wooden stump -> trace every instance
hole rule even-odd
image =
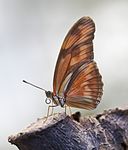
[[[72,117],[67,116],[64,114],[57,114],[53,116],[48,117],[47,121],[44,123],[45,118],[39,119],[28,127],[16,135],[13,135],[8,138],[8,140],[11,144],[15,144],[20,150],[128,150],[128,109],[123,110],[119,109],[114,109],[116,110],[110,110],[106,111],[102,114],[100,114],[94,117],[85,117],[80,119],[80,122],[78,122],[73,119],[75,115]]]

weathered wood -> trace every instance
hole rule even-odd
[[[94,117],[87,117],[81,118],[80,123],[79,123],[72,119],[74,116],[73,117],[65,116],[65,114],[57,114],[54,116],[50,116],[46,122],[44,124],[44,119],[39,119],[24,130],[17,134],[9,137],[9,142],[16,145],[20,150],[128,150],[128,109],[123,110],[119,109],[118,109],[106,111],[102,114],[100,114]],[[77,117],[75,116],[79,122],[79,113],[76,113]]]

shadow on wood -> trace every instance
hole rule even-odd
[[[39,119],[28,127],[16,135],[13,135],[8,138],[8,140],[11,144],[15,144],[20,150],[127,150],[128,148],[128,109],[123,110],[119,109],[114,109],[116,110],[110,110],[106,111],[102,114],[100,114],[94,117],[85,117],[80,119],[80,122],[73,120],[73,117],[65,116],[65,114],[57,114],[53,116],[50,116],[46,122],[44,124],[44,119],[45,118]]]

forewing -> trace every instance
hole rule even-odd
[[[103,85],[102,78],[97,67],[96,63],[93,61],[87,65],[83,64],[82,66],[78,68],[71,78],[70,82],[69,82],[65,92],[66,98],[66,104],[72,107],[82,108],[87,109],[92,109],[96,108],[97,104],[100,102],[102,94],[103,94]]]
[[[62,45],[58,58],[55,69],[54,77],[53,82],[53,93],[60,96],[64,96],[65,92],[65,91],[72,76],[80,66],[84,64],[88,64],[93,58],[93,46],[92,41],[94,37],[95,26],[94,23],[91,18],[87,17],[83,17],[75,23],[68,33]]]

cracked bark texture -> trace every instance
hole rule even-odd
[[[105,111],[101,114],[91,117],[84,117],[79,119],[80,116],[78,112],[71,117],[67,116],[64,114],[57,114],[53,116],[48,117],[47,121],[45,122],[44,123],[45,118],[38,119],[35,123],[31,124],[30,126],[23,130],[19,133],[15,135],[9,136],[8,140],[11,144],[15,144],[18,148],[20,150],[128,150],[128,109],[123,109],[125,110],[119,109],[117,107],[117,109]],[[79,121],[81,122],[76,122]]]

